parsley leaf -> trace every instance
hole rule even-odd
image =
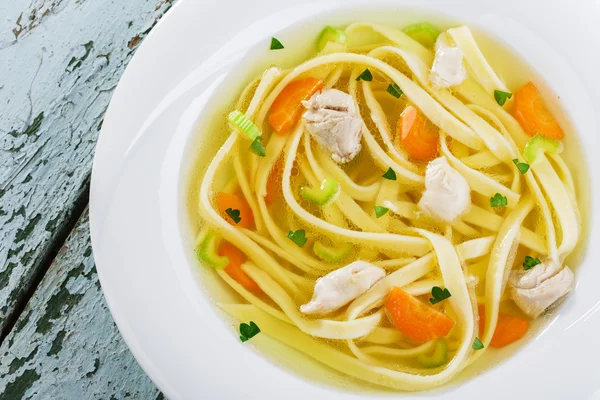
[[[534,267],[534,266],[538,265],[542,263],[540,259],[539,258],[535,258],[528,256],[526,256],[524,261],[522,265],[525,270],[528,270]]]
[[[259,142],[262,140],[262,137],[258,136],[259,137],[255,138],[251,145],[250,144],[249,150],[261,157],[265,157],[266,153],[264,146]]]
[[[506,102],[508,98],[509,100],[512,96],[512,93],[500,91],[501,90],[495,90],[494,93],[494,97],[497,103],[501,106],[503,106]]]
[[[373,77],[371,72],[370,72],[368,68],[367,67],[356,79],[356,81],[360,81],[361,79],[365,81],[372,81]]]
[[[484,346],[480,339],[476,337],[472,345],[472,348],[475,350],[480,350],[484,348]]]
[[[440,302],[450,297],[451,297],[451,295],[450,291],[446,288],[442,290],[439,286],[434,286],[432,289],[431,293],[433,297],[429,299],[432,305]]]
[[[390,83],[387,89],[387,92],[393,96],[397,98],[399,98],[403,93],[403,92],[396,83]]]
[[[374,206],[374,210],[377,218],[379,218],[386,214],[389,210],[388,208],[380,206]]]
[[[226,214],[237,224],[241,221],[242,218],[240,216],[240,211],[237,209],[236,209],[229,208],[225,210]]]
[[[284,49],[284,47],[282,43],[277,39],[273,37],[271,40],[270,50],[273,50]]]
[[[490,206],[493,207],[507,206],[508,202],[506,196],[502,196],[500,193],[496,193],[493,197],[490,198]]]
[[[252,321],[251,320],[249,324],[244,323],[240,324],[239,330],[241,335],[240,334],[240,339],[243,343],[247,341],[261,332],[260,328]]]
[[[297,245],[301,247],[307,242],[307,238],[305,236],[305,231],[303,230],[298,230],[296,231],[289,231],[286,236],[291,240]]]
[[[520,163],[518,159],[512,159],[513,162],[517,167],[521,174],[525,174],[529,170],[530,166],[529,164],[521,162]]]
[[[384,178],[388,180],[396,181],[397,178],[396,175],[395,171],[390,167],[382,176]]]

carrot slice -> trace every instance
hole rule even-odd
[[[249,205],[242,196],[236,194],[221,192],[217,192],[216,198],[217,206],[221,214],[226,221],[235,226],[252,229],[254,226],[254,220],[252,212]],[[236,224],[225,211],[229,208],[240,211],[240,216],[241,220]]]
[[[315,78],[310,77],[303,79],[297,80],[290,83],[282,90],[273,103],[270,110],[269,123],[272,128],[278,133],[283,135],[289,132],[295,125],[299,118],[302,106],[301,101],[307,100],[315,93],[323,87],[323,82]]]
[[[280,158],[270,171],[266,189],[267,189],[267,193],[265,197],[265,203],[268,205],[272,203],[282,192],[281,180],[282,172],[282,162]]]
[[[554,117],[548,109],[537,87],[531,81],[518,90],[514,96],[514,107],[513,114],[529,136],[533,136],[538,133],[543,136],[556,140],[560,140],[564,138],[564,132]]]
[[[439,135],[431,124],[428,124],[426,120],[417,110],[414,106],[408,106],[402,113],[397,124],[397,135],[396,133],[397,146],[406,150],[412,158],[419,160],[426,161],[433,159],[438,155],[439,141]]]
[[[500,348],[510,344],[520,339],[525,336],[529,328],[529,321],[504,313],[500,312],[498,316],[498,320],[496,328],[491,341],[491,347]],[[479,305],[478,309],[480,318],[479,325],[480,334],[483,333],[485,322],[485,309],[484,305]]]
[[[257,284],[241,269],[241,265],[247,261],[247,256],[235,246],[228,242],[223,242],[219,248],[218,255],[229,257],[229,264],[224,269],[228,275],[248,290],[256,294],[263,294],[263,292]]]
[[[451,318],[432,307],[420,301],[416,298],[395,286],[391,291],[386,303],[386,307],[397,329],[413,340],[420,343],[446,336],[454,326],[455,322]]]

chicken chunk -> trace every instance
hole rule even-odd
[[[467,77],[467,72],[463,62],[463,52],[460,48],[448,46],[444,33],[437,38],[435,49],[435,57],[430,71],[429,78],[431,85],[437,89],[447,88],[461,84]]]
[[[572,290],[574,282],[574,276],[570,268],[565,266],[561,271],[546,279],[539,280],[555,267],[551,267],[542,273],[538,273],[533,277],[536,266],[525,274],[517,278],[511,275],[509,293],[510,297],[524,313],[533,318],[537,318],[541,314],[560,299],[566,296]],[[526,285],[524,287],[518,285],[520,284]],[[531,277],[526,275],[532,273]]]
[[[336,310],[347,304],[365,292],[377,282],[385,276],[385,270],[379,267],[364,261],[358,260],[346,266],[332,272],[318,279],[315,285],[313,296],[310,302],[301,306],[300,311],[305,314],[326,314]]]
[[[307,110],[303,116],[306,128],[313,137],[330,152],[333,160],[339,163],[345,163],[352,160],[361,150],[362,127],[363,121],[358,115],[353,97],[348,94],[336,89],[327,89],[316,93],[309,100],[301,102]]]
[[[427,166],[425,180],[425,191],[418,204],[419,208],[431,217],[438,218],[444,221],[449,222],[453,221],[469,210],[471,205],[470,188],[468,183],[464,177],[457,171],[450,166],[446,158],[442,156],[430,162]]]

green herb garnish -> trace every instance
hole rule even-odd
[[[271,40],[270,50],[273,50],[284,49],[284,47],[282,43],[277,39],[273,37]]]
[[[296,231],[289,231],[286,236],[291,240],[297,245],[301,247],[307,242],[307,238],[305,236],[305,231],[303,230],[298,230]]]
[[[521,174],[525,174],[529,170],[530,166],[529,164],[521,162],[520,163],[518,159],[512,159],[513,162],[517,167]]]
[[[494,93],[494,97],[497,103],[501,106],[503,106],[506,102],[508,98],[509,100],[512,96],[512,93],[500,91],[501,90],[495,90]]]
[[[446,288],[442,290],[439,286],[434,286],[431,292],[432,298],[430,298],[430,303],[432,304],[436,304],[450,297],[451,297],[451,295],[450,291]]]
[[[379,218],[386,214],[389,210],[388,208],[380,206],[374,206],[374,210],[377,218]]]
[[[500,193],[496,193],[493,197],[490,198],[490,206],[492,207],[496,207],[507,206],[508,202],[506,196],[502,196]]]
[[[384,178],[388,180],[396,181],[397,178],[396,175],[395,171],[390,167],[382,176]]]
[[[397,98],[399,98],[403,93],[402,91],[396,83],[390,83],[388,86],[387,91],[388,93]]]
[[[240,334],[240,341],[245,342],[257,335],[257,334],[261,332],[260,328],[252,321],[251,320],[249,324],[243,323],[241,323],[239,328]]]
[[[260,137],[255,138],[249,148],[249,150],[261,157],[265,157],[266,153],[264,146],[259,142],[262,140],[262,137],[258,136]]]
[[[538,265],[542,263],[540,259],[539,258],[535,258],[528,256],[526,256],[524,261],[522,265],[525,270],[528,270],[534,267],[534,266]]]
[[[476,337],[472,345],[472,348],[475,350],[480,350],[484,348],[484,346],[480,339]]]
[[[361,79],[365,81],[372,81],[373,77],[371,72],[370,72],[368,68],[367,67],[356,79],[356,81],[360,81]]]
[[[240,212],[238,209],[235,209],[229,208],[225,210],[226,214],[237,224],[241,221]]]

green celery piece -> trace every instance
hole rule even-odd
[[[432,24],[428,22],[422,22],[420,23],[416,23],[408,26],[403,29],[403,32],[426,47],[433,48],[440,33],[440,31]]]
[[[313,246],[313,250],[316,255],[324,261],[330,263],[337,263],[342,261],[349,256],[353,249],[353,246],[347,243],[341,246],[336,246],[336,248],[331,247],[324,244],[319,241],[316,241]]]
[[[317,50],[320,51],[324,49],[328,42],[333,42],[341,44],[345,44],[347,40],[346,34],[343,30],[330,26],[326,26],[321,32],[317,40]]]
[[[335,181],[331,179],[327,178],[320,184],[322,185],[318,188],[304,187],[301,188],[301,196],[305,199],[320,206],[324,206],[330,204],[335,201],[339,193],[339,184]]]
[[[422,354],[417,357],[418,362],[425,368],[435,368],[443,365],[447,362],[448,346],[447,341],[441,339],[436,342],[435,349],[432,355],[429,356]]]
[[[257,138],[261,136],[261,131],[248,117],[238,110],[233,110],[228,116],[228,121],[231,128],[235,130],[243,132],[249,139],[253,141]]]
[[[220,238],[215,232],[208,232],[200,244],[200,245],[196,251],[197,258],[201,261],[212,267],[217,268],[223,268],[229,264],[229,258],[225,256],[218,255],[217,250]]]
[[[524,151],[524,156],[530,165],[536,162],[539,156],[544,153],[555,154],[561,153],[563,149],[563,146],[561,142],[553,139],[548,138],[537,133],[533,138],[529,140],[525,146]]]

